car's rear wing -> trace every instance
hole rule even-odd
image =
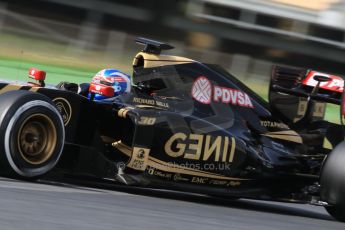
[[[344,87],[344,81],[342,77],[325,73],[322,73],[314,70],[306,69],[301,69],[286,67],[274,66],[272,70],[271,80],[270,87],[270,91],[280,92],[303,97],[308,98],[318,83],[314,76],[323,76],[328,78],[331,80],[327,81],[320,82],[319,87],[317,94],[313,95],[312,94],[312,98],[318,101],[331,103],[340,105],[343,91]]]
[[[302,82],[302,85],[306,86],[315,87],[318,83],[317,79],[316,81],[314,76],[320,76],[328,78],[329,80],[324,81],[320,83],[319,88],[329,92],[340,93],[344,92],[344,82],[343,78],[338,76],[319,72],[318,71],[310,70]]]
[[[342,105],[343,97],[344,81],[342,77],[330,74],[322,73],[314,70],[293,68],[288,67],[274,66],[272,70],[269,92],[269,100],[271,107],[289,122],[296,122],[306,115],[309,99],[313,111],[309,111],[310,115],[309,119],[323,119],[325,114],[326,103],[330,103],[338,105]],[[341,110],[345,116],[345,108]]]

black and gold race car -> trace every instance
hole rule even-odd
[[[345,221],[345,157],[344,126],[324,120],[327,103],[339,105],[341,121],[345,114],[343,94],[344,81],[340,77],[309,70],[280,67],[273,68],[269,90],[269,102],[265,101],[220,66],[203,63],[186,58],[166,55],[160,55],[162,51],[174,48],[167,44],[142,38],[136,40],[146,47],[134,57],[131,93],[96,101],[76,92],[79,85],[67,82],[56,87],[44,86],[44,72],[32,69],[32,76],[39,82],[19,85],[4,82],[0,83],[0,129],[1,173],[6,176],[27,179],[36,179],[51,174],[81,177],[86,180],[99,180],[131,186],[141,186],[193,192],[231,198],[247,198],[291,202],[298,202],[325,206],[331,215],[341,221]],[[111,90],[106,86],[102,88],[90,86],[90,93],[108,94]]]

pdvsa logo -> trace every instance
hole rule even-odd
[[[211,102],[212,91],[212,87],[211,83],[206,77],[202,76],[199,76],[195,81],[192,88],[192,97],[199,102],[205,104],[210,104]]]
[[[225,87],[217,86],[213,86],[209,80],[203,76],[199,76],[194,82],[192,88],[192,97],[197,101],[204,104],[210,104],[211,101],[216,102],[235,105],[245,107],[252,108],[254,107],[249,96],[245,93],[239,90]]]

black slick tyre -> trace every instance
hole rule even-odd
[[[44,175],[53,169],[61,156],[64,144],[65,134],[64,125],[61,116],[56,108],[49,98],[41,94],[27,91],[16,90],[4,93],[0,95],[0,162],[1,166],[0,171],[5,176],[27,179],[36,179]]]
[[[321,199],[329,204],[326,209],[334,218],[340,221],[345,222],[345,168],[345,140],[335,147],[333,151],[328,155],[322,168],[320,184],[321,184]]]

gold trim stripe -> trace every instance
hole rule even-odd
[[[142,108],[158,108],[155,106],[147,105],[143,105],[139,104],[134,106],[137,106],[135,107]]]
[[[285,130],[287,131],[283,131],[269,132],[265,134],[274,135],[294,135],[298,136],[300,135],[296,132],[292,130]]]
[[[284,140],[293,142],[302,144],[303,142],[303,141],[300,135],[296,132],[292,130],[288,130],[284,131],[270,132],[263,134],[260,135],[265,136],[272,138]]]
[[[266,136],[272,138],[284,140],[293,142],[302,144],[303,142],[302,138],[300,136],[288,135],[279,135],[267,134],[263,134],[261,135]]]
[[[7,85],[1,89],[0,90],[0,94],[11,91],[18,90],[24,86],[20,85],[9,85],[11,84]]]
[[[168,172],[186,174],[195,176],[208,177],[214,179],[233,180],[251,180],[249,179],[237,178],[227,177],[217,174],[206,172],[200,170],[184,167],[178,165],[174,165],[172,168],[170,163],[164,162],[155,158],[151,157],[149,157],[149,159],[148,166],[164,171]]]
[[[163,165],[156,162],[152,161],[152,159],[149,159],[148,164],[148,166],[161,170],[166,172],[177,173],[185,174],[195,176],[206,177],[214,179],[229,180],[231,181],[236,180],[241,180],[241,181],[245,180],[249,180],[250,179],[236,178],[222,176],[219,176],[211,174],[209,174],[205,172],[201,172],[195,171],[179,168],[174,166],[174,167]]]
[[[325,137],[324,136],[323,147],[323,148],[331,150],[333,149],[333,147],[329,140]]]
[[[32,92],[37,92],[41,87],[32,87],[32,88],[28,90]]]
[[[226,177],[219,174],[217,174],[206,172],[200,170],[179,166],[181,165],[175,165],[171,168],[171,163],[165,162],[155,158],[149,155],[147,167],[148,166],[167,172],[184,174],[196,176],[206,177],[214,179],[229,180],[233,181],[234,180],[239,180],[243,181],[252,180],[250,179],[236,178],[230,177]],[[131,157],[132,153],[132,148],[124,144],[120,141],[116,142],[115,141],[112,145],[120,151],[129,157]]]
[[[151,54],[143,52],[139,52],[135,57],[133,60],[133,66],[137,66],[139,58],[140,59],[144,59],[144,68],[149,68],[161,66],[172,65],[183,64],[188,63],[195,62],[194,60],[183,57],[167,55],[161,55]]]
[[[22,89],[27,90],[32,92],[36,92],[42,87],[34,87],[23,85],[15,85],[9,84],[5,86],[1,89],[0,90],[0,94],[11,91],[13,91]]]
[[[170,62],[185,63],[189,63],[193,61],[189,60],[181,60],[183,61],[176,59],[177,60],[165,59],[167,60],[163,59],[157,59],[159,60],[155,59],[157,60],[153,59],[145,59],[145,61],[151,61],[155,62],[153,61],[162,62]]]
[[[129,157],[131,157],[133,149],[120,141],[112,143],[114,144],[111,145],[116,148]],[[162,164],[168,167],[169,163],[162,161],[158,159],[154,158],[151,156],[149,156],[149,159],[156,162],[157,163]],[[174,167],[182,169],[195,171],[199,172],[203,172],[203,171],[195,169],[188,168],[176,165]],[[211,173],[209,174],[220,176],[222,175]]]
[[[122,143],[121,139],[120,141],[119,141],[112,143],[113,148],[114,147],[120,151],[124,154],[128,156],[129,157],[131,157],[132,153],[132,148]]]

